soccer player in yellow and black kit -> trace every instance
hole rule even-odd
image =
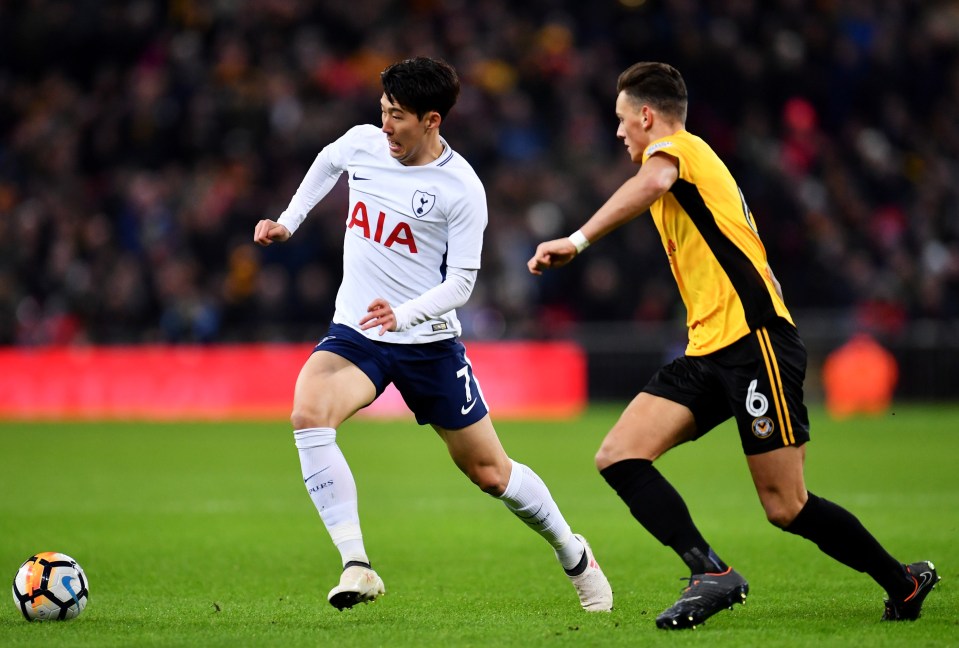
[[[701,139],[685,131],[687,92],[680,72],[665,63],[643,62],[626,69],[618,78],[616,111],[619,121],[617,136],[624,141],[633,162],[642,165],[574,235],[540,244],[528,265],[533,275],[567,264],[590,244],[648,210],[658,230],[688,314],[689,341],[685,355],[662,367],[626,409],[604,440],[596,456],[597,467],[634,516],[658,540],[675,551],[691,570],[690,583],[679,600],[655,619],[658,628],[692,628],[725,607],[745,601],[749,583],[718,557],[694,524],[683,500],[652,463],[675,445],[698,438],[728,418],[735,417],[751,474],[768,521],[781,529],[811,540],[827,555],[872,577],[888,594],[883,620],[913,620],[919,617],[923,601],[940,578],[929,560],[905,565],[890,555],[849,511],[806,490],[802,471],[810,427],[802,393],[807,355],[767,259],[753,217],[733,177],[712,149]]]

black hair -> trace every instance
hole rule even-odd
[[[665,114],[685,122],[688,100],[687,88],[680,72],[669,64],[654,62],[640,62],[631,66],[621,73],[617,82],[617,93],[624,92],[634,100],[647,103]]]
[[[381,73],[381,79],[385,95],[389,101],[415,113],[420,119],[429,111],[437,111],[443,119],[456,102],[460,88],[459,80],[454,68],[443,60],[421,57],[415,57],[392,64]]]

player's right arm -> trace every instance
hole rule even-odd
[[[275,242],[284,242],[292,236],[314,206],[329,193],[346,167],[346,162],[357,134],[361,132],[362,127],[354,127],[340,138],[325,147],[316,157],[287,207],[277,220],[263,219],[258,222],[254,234],[254,242],[265,247]]]
[[[266,246],[270,245],[274,242],[284,242],[291,237],[291,232],[284,226],[272,220],[264,219],[258,222],[256,226],[253,239],[255,243],[262,246]]]
[[[579,230],[590,245],[599,239],[643,213],[672,187],[679,175],[677,158],[658,152],[645,161],[636,175],[626,181],[588,221]],[[529,272],[539,275],[543,270],[564,266],[579,253],[575,244],[569,237],[541,243],[528,263]]]

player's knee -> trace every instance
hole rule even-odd
[[[500,497],[505,493],[507,486],[507,479],[496,466],[483,466],[469,471],[468,476],[474,484],[484,492],[494,497]]]
[[[320,406],[313,406],[307,407],[295,405],[292,413],[290,419],[294,430],[318,427],[330,427],[335,428],[339,426],[339,421],[334,421],[333,412],[328,408],[324,408]]]
[[[594,457],[594,462],[597,470],[601,471],[613,464],[617,463],[626,459],[639,458],[647,458],[643,452],[636,448],[629,448],[613,441],[607,435]]]
[[[788,527],[795,519],[802,507],[801,504],[795,506],[791,503],[781,502],[764,506],[767,519],[771,524],[781,529]]]
[[[498,498],[502,496],[506,491],[506,487],[501,484],[490,484],[483,486],[479,486],[483,491],[494,498]]]
[[[616,452],[612,449],[604,442],[594,456],[594,462],[598,471],[601,471],[620,460]]]
[[[295,408],[291,415],[290,419],[293,429],[296,430],[318,427],[324,427],[316,422],[317,419],[308,413]]]
[[[757,481],[756,486],[760,501],[769,522],[775,526],[782,529],[788,527],[799,514],[808,499],[802,480],[789,479],[781,476],[769,477],[768,475]]]
[[[774,526],[778,528],[783,529],[788,526],[789,522],[784,515],[777,511],[768,511],[767,509],[766,513],[767,521]]]

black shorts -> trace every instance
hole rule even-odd
[[[806,350],[795,328],[785,320],[778,319],[764,327],[752,332],[726,348],[704,356],[683,356],[661,368],[642,391],[685,405],[693,412],[697,426],[696,439],[731,417],[736,419],[743,449],[746,455],[761,454],[781,447],[805,444],[809,439],[808,413],[803,402],[803,384],[807,361]]]

